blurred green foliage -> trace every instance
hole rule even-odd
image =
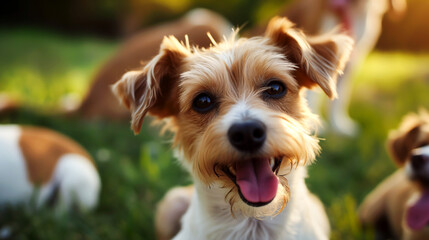
[[[134,136],[127,122],[90,121],[46,114],[55,107],[65,94],[74,94],[83,97],[96,68],[116,49],[117,43],[93,38],[67,38],[48,32],[25,29],[14,30],[0,30],[0,92],[12,93],[23,102],[26,108],[0,117],[0,123],[15,123],[45,126],[61,132],[73,138],[86,147],[94,158],[100,173],[103,185],[99,206],[94,213],[80,214],[72,213],[58,219],[47,209],[24,211],[20,208],[8,208],[0,212],[0,229],[6,226],[12,229],[12,239],[154,239],[153,215],[156,204],[166,191],[173,186],[189,184],[191,180],[172,155],[168,137],[158,137],[158,130],[145,121],[141,135]],[[376,184],[395,169],[385,150],[384,144],[388,131],[396,127],[403,115],[420,107],[429,108],[429,70],[429,55],[413,55],[401,53],[372,53],[356,75],[350,113],[362,127],[360,134],[354,138],[346,138],[329,133],[329,128],[321,141],[323,151],[317,162],[309,168],[308,187],[324,201],[331,223],[333,239],[372,239],[372,230],[363,231],[357,220],[356,209],[363,198]]]
[[[79,38],[70,38],[64,37],[47,32],[28,29],[3,30],[0,30],[0,63],[1,67],[0,78],[1,81],[0,90],[19,97],[31,106],[46,107],[50,108],[59,103],[59,96],[63,96],[67,93],[74,93],[81,98],[86,91],[88,86],[89,77],[99,64],[101,64],[103,59],[110,55],[114,49],[114,44],[99,39]]]

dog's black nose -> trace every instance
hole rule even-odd
[[[411,164],[413,169],[418,170],[424,167],[429,161],[429,156],[423,155],[425,154],[416,154],[411,156]]]
[[[228,138],[231,144],[237,149],[244,152],[253,152],[259,150],[262,146],[265,141],[266,137],[266,126],[262,122],[255,120],[246,120],[246,121],[234,124],[229,128],[228,133]]]

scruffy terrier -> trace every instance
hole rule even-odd
[[[399,129],[391,132],[388,141],[388,149],[390,154],[400,168],[393,174],[385,180],[371,193],[366,198],[360,208],[359,214],[361,222],[365,225],[375,225],[379,239],[413,239],[417,240],[424,239],[429,239],[429,115],[425,110],[418,114],[410,114],[404,118]]]
[[[194,239],[328,239],[330,230],[328,221],[321,202],[307,190],[305,183],[306,165],[314,160],[319,151],[318,139],[311,133],[318,119],[309,111],[302,90],[319,85],[330,98],[336,97],[336,77],[342,70],[349,56],[353,42],[347,35],[334,33],[316,37],[308,37],[285,18],[274,18],[270,22],[265,35],[260,37],[235,39],[235,34],[219,43],[213,42],[213,46],[208,49],[200,49],[178,41],[172,36],[164,38],[159,53],[141,70],[126,73],[113,87],[115,94],[132,113],[131,125],[135,133],[139,133],[144,116],[148,113],[166,123],[166,128],[174,133],[174,143],[177,157],[193,177],[194,187],[177,188],[170,191],[158,207],[157,218],[157,233],[159,238]]]

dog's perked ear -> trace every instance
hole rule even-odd
[[[165,37],[161,45],[159,54],[154,57],[141,71],[131,71],[126,73],[118,82],[113,85],[112,89],[117,98],[131,111],[131,127],[135,134],[139,133],[141,128],[142,122],[146,114],[148,113],[160,119],[172,116],[179,112],[178,99],[178,80],[180,76],[180,69],[184,59],[190,54],[190,49],[182,45],[174,36]]]
[[[269,22],[265,35],[272,41],[274,45],[281,47],[284,51],[286,58],[296,64],[298,68],[295,74],[297,79],[301,85],[310,88],[317,84],[321,87],[324,92],[331,98],[337,97],[336,86],[336,80],[338,76],[342,72],[349,57],[353,46],[353,40],[345,34],[338,34],[332,33],[315,37],[306,36],[303,32],[298,29],[294,28],[294,24],[286,18],[275,17]]]

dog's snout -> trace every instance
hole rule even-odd
[[[255,120],[248,120],[243,122],[233,124],[228,131],[228,138],[231,144],[237,149],[244,152],[252,152],[256,151],[260,149],[264,143],[266,138],[266,126],[262,122]]]
[[[427,164],[429,163],[429,156],[422,154],[416,154],[411,156],[411,164],[413,168],[413,169],[418,170],[422,168]]]

